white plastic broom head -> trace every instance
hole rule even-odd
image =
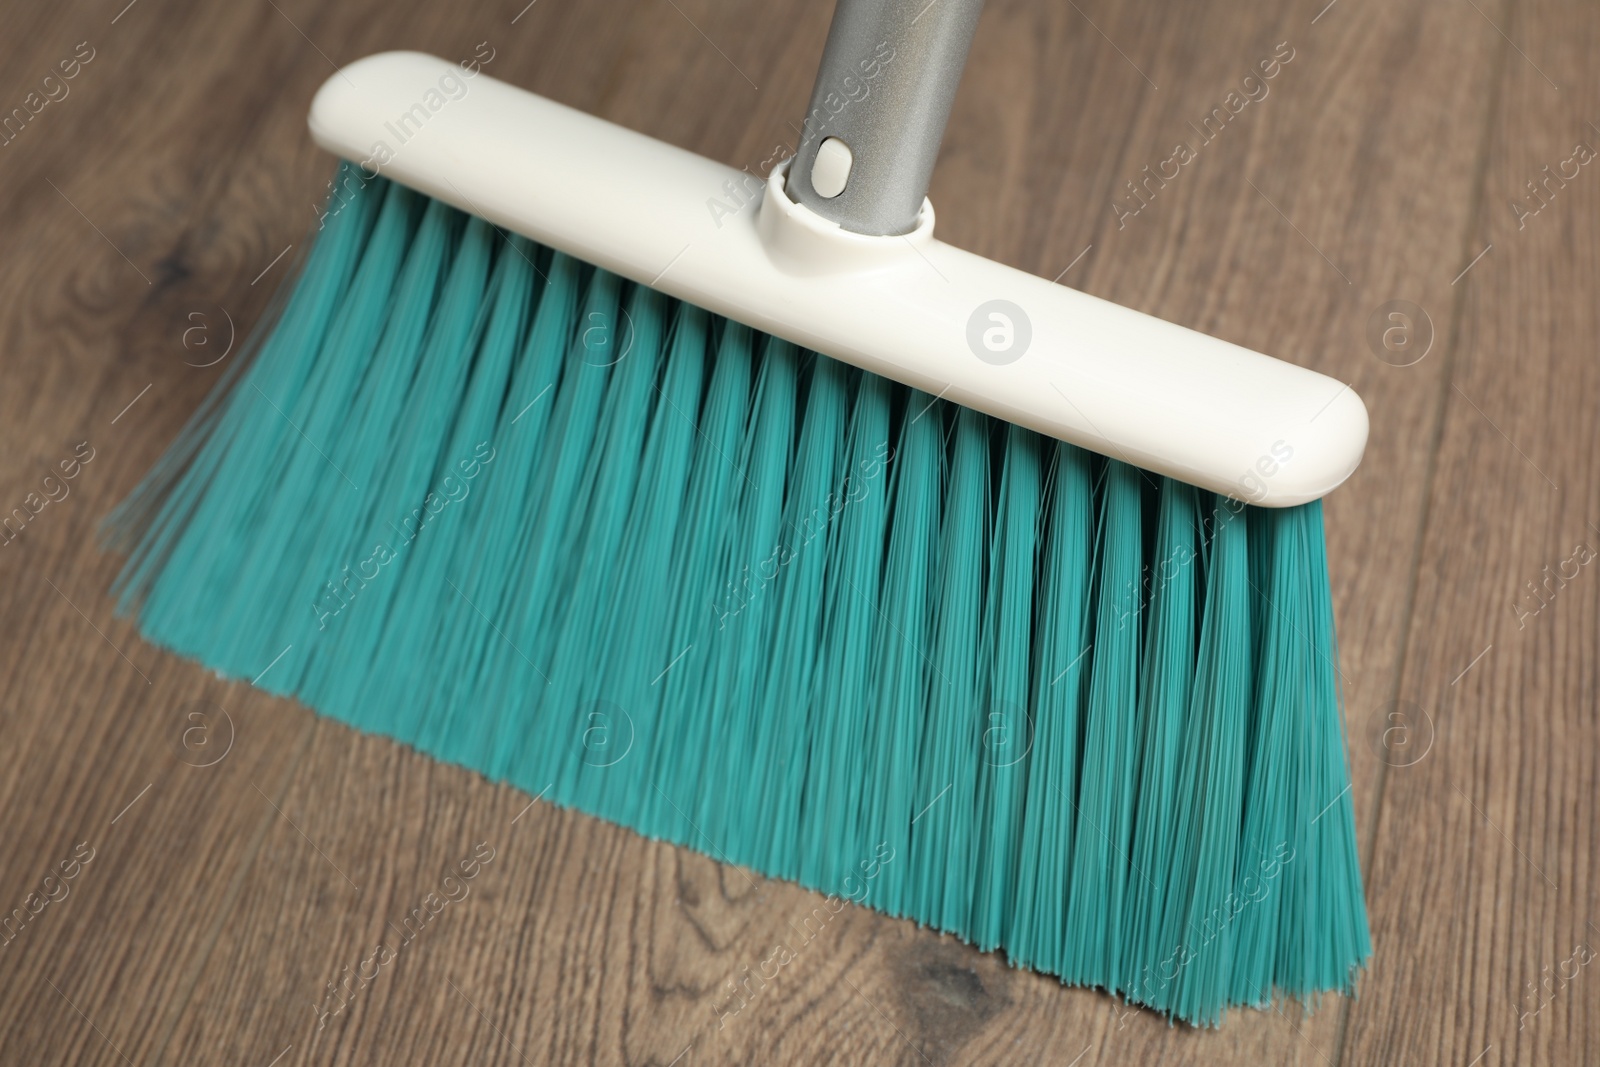
[[[852,102],[807,129],[791,178],[788,164],[775,167],[764,182],[742,172],[422,53],[396,52],[361,59],[328,80],[313,100],[309,123],[316,142],[329,151],[516,233],[713,312],[872,372],[1113,458],[1253,504],[1282,507],[1318,499],[1342,483],[1359,464],[1369,430],[1365,406],[1351,389],[1332,378],[1064,287],[944,244],[934,237],[934,210],[924,197],[904,233],[893,223],[839,211],[849,229],[798,201],[839,202],[858,181],[870,205],[891,202],[872,188],[892,186],[901,203],[920,176],[873,165],[884,153],[872,138],[848,130]],[[919,44],[887,35],[858,54],[877,58],[880,82]],[[862,103],[887,94],[858,59],[850,58],[862,95],[842,97]],[[949,98],[931,119],[941,131]],[[945,2],[959,15],[976,4]]]

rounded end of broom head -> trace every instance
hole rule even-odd
[[[1315,500],[1339,485],[1358,466],[1367,438],[1366,408],[1348,386],[1324,375],[1120,306],[963,251],[933,238],[933,208],[925,202],[917,227],[906,235],[878,237],[846,232],[788,197],[779,165],[765,175],[721,164],[497,81],[481,71],[420,53],[394,52],[362,58],[328,80],[315,96],[308,123],[318,145],[363,167],[556,250],[737,322],[936,396],[1139,467],[1258,506],[1283,508]]]
[[[1359,466],[1369,434],[1369,420],[1366,406],[1353,389],[1332,379],[1323,379],[1333,398],[1311,418],[1302,420],[1286,410],[1279,431],[1248,469],[1241,473],[1230,496],[1249,504],[1268,507],[1291,507],[1321,499],[1345,482]]]

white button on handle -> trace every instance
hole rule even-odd
[[[816,193],[825,198],[835,198],[843,191],[848,181],[853,160],[852,152],[848,145],[838,138],[830,137],[823,141],[816,154],[811,173],[811,182]]]

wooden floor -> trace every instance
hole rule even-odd
[[[806,0],[539,0],[524,2],[73,0],[9,6],[0,40],[0,114],[41,107],[0,153],[0,512],[63,490],[0,553],[0,912],[48,901],[0,950],[0,1062],[7,1064],[397,1064],[1020,1063],[1575,1064],[1600,1062],[1600,838],[1596,825],[1600,609],[1600,289],[1600,10],[1586,0],[1222,0],[1154,6],[1129,0],[990,0],[933,182],[941,236],[989,257],[1339,377],[1366,399],[1373,430],[1365,465],[1327,505],[1354,790],[1376,955],[1355,999],[1327,998],[1317,1011],[1234,1012],[1219,1033],[1179,1028],[854,906],[741,1012],[723,1016],[730,985],[821,898],[547,805],[214,676],[144,644],[107,597],[119,561],[98,548],[95,525],[151,465],[228,365],[229,339],[255,322],[305,242],[331,166],[303,130],[309,96],[336,65],[385,48],[490,55],[489,73],[723,161],[755,168],[795,137],[830,11]],[[371,969],[378,939],[476,853],[478,875],[337,1015],[329,984]],[[1201,146],[1173,180],[1134,201],[1126,184],[1171,157],[1178,141]],[[1191,128],[1233,93],[1255,97],[1208,143]],[[1271,80],[1244,81],[1277,56]]]

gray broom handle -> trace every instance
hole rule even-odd
[[[838,0],[796,154],[785,187],[794,200],[847,230],[869,235],[898,235],[914,229],[984,0]],[[817,167],[819,150],[831,139],[840,142],[823,150],[823,166]]]

